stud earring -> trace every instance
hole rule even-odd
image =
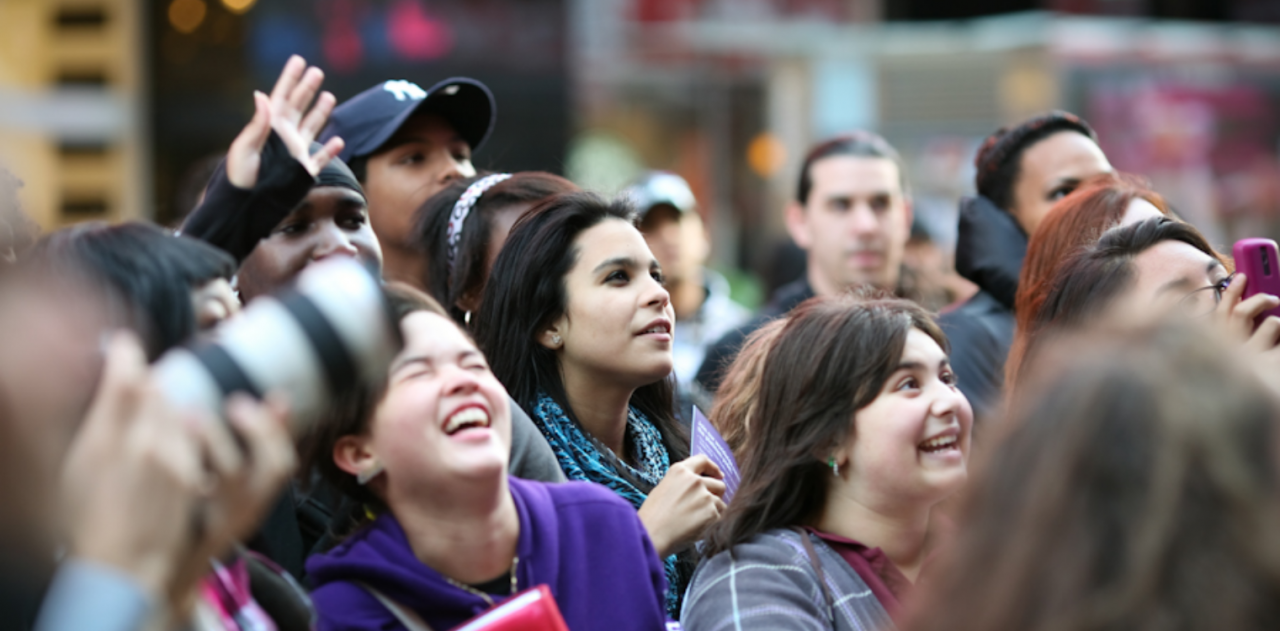
[[[553,334],[552,338],[552,342],[554,346],[559,347],[561,344],[561,337],[557,334]]]
[[[829,458],[827,465],[833,469],[833,474],[837,477],[839,477],[839,466],[834,456]]]

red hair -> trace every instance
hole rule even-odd
[[[1056,203],[1045,217],[1030,239],[1019,282],[1015,305],[1016,323],[1015,335],[1005,366],[1005,393],[1012,392],[1032,334],[1033,323],[1051,289],[1051,283],[1059,266],[1072,255],[1098,240],[1106,230],[1119,224],[1134,200],[1141,199],[1150,203],[1166,216],[1170,215],[1168,205],[1162,197],[1150,189],[1142,179],[1127,174],[1106,174],[1092,179]]]

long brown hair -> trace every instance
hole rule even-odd
[[[1264,387],[1245,366],[1248,360],[1223,351],[1233,346],[1190,327],[1165,324],[1149,328],[1066,338],[1046,346],[1014,399],[1006,440],[985,452],[992,457],[973,479],[955,546],[926,587],[905,629],[912,631],[1072,631],[1124,629],[1280,629],[1280,489],[1277,482],[1277,408]]]
[[[760,383],[758,408],[741,455],[742,482],[725,516],[709,530],[703,554],[710,557],[767,530],[803,524],[814,518],[822,508],[831,476],[825,458],[854,432],[854,413],[874,401],[900,362],[909,332],[917,328],[932,337],[944,349],[949,348],[945,336],[924,309],[908,301],[883,297],[879,293],[812,298],[795,309],[767,355]]]
[[[1014,337],[1005,366],[1005,392],[1013,390],[1033,326],[1045,299],[1050,292],[1056,269],[1074,254],[1097,241],[1107,229],[1119,224],[1133,201],[1139,199],[1149,202],[1165,215],[1169,215],[1169,209],[1163,198],[1153,191],[1138,177],[1122,174],[1106,174],[1090,181],[1056,203],[1030,238],[1019,281],[1015,309],[1017,324]]]
[[[749,335],[728,369],[716,394],[715,403],[709,418],[734,453],[739,455],[746,440],[746,436],[758,406],[758,397],[765,361],[772,346],[786,324],[786,318],[779,318],[765,324]]]

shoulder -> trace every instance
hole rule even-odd
[[[1003,343],[1007,345],[1011,339],[1015,323],[1014,314],[987,292],[981,290],[955,310],[941,314],[937,319],[940,328],[951,338],[953,343],[965,344],[971,342],[983,346],[993,343]]]
[[[356,583],[341,581],[328,583],[312,591],[311,596],[316,612],[318,631],[341,631],[358,629],[381,628],[393,619],[389,611],[366,590]]]
[[[744,629],[759,629],[828,628],[822,591],[807,559],[798,534],[791,531],[777,530],[761,534],[701,562],[695,572],[687,591],[681,619],[686,630],[717,628],[726,620],[739,621]]]
[[[635,508],[607,487],[594,483],[579,481],[572,481],[561,483],[550,483],[515,479],[510,482],[512,491],[519,494],[528,502],[539,504],[553,509],[559,519],[574,518],[583,519],[602,518],[638,520]]]

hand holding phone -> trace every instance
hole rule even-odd
[[[1237,241],[1232,248],[1237,273],[1245,274],[1247,283],[1241,300],[1247,300],[1255,295],[1262,294],[1280,297],[1280,256],[1278,252],[1277,244],[1274,240],[1262,238],[1248,238]],[[1270,315],[1280,316],[1280,306],[1263,311],[1257,315],[1254,322],[1255,329]]]

